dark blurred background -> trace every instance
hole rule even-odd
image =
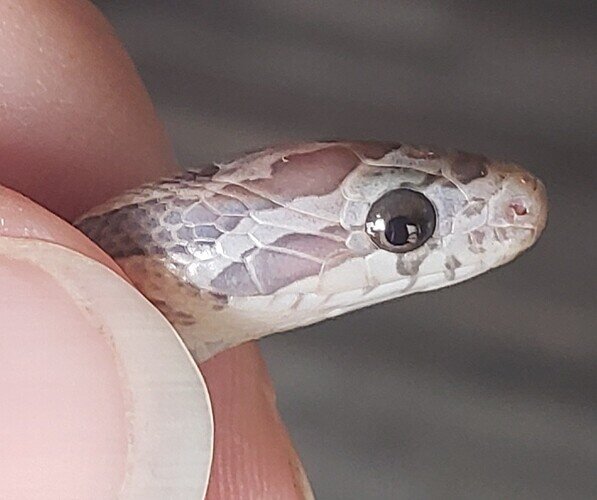
[[[552,207],[547,230],[537,246],[513,264],[455,288],[394,301],[291,334],[272,336],[261,343],[278,390],[280,406],[319,499],[597,499],[597,434],[596,221],[597,27],[595,2],[553,1],[502,2],[490,1],[297,1],[99,0],[95,3],[110,18],[131,54],[170,133],[182,165],[199,164],[279,141],[324,138],[372,138],[457,147],[523,163],[546,182]]]

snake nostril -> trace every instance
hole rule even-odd
[[[528,214],[528,210],[527,208],[523,203],[519,202],[511,202],[509,206],[512,211],[518,216],[523,216]]]

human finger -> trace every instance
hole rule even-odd
[[[0,107],[6,111],[0,127],[0,160],[4,166],[0,174],[0,181],[18,189],[68,219],[125,188],[175,170],[167,139],[132,65],[106,22],[89,3],[64,0],[4,0],[0,5],[4,23],[0,33],[0,54],[7,55],[5,75],[11,76],[0,93]],[[242,380],[245,368],[255,388],[271,394],[271,384],[265,370],[251,370],[262,365],[261,357],[254,348],[231,355],[224,354],[212,361],[206,377],[214,399],[236,401],[230,408],[221,405],[216,418],[216,464],[212,484],[217,485],[235,476],[236,461],[229,465],[219,458],[221,451],[250,448],[260,457],[260,467],[253,469],[253,483],[278,496],[296,489],[294,484],[303,482],[302,473],[284,427],[273,404],[262,405],[254,428],[239,424],[244,414],[253,411],[253,404],[244,394],[241,384],[220,384],[220,377],[227,372]],[[259,439],[263,426],[258,425],[260,417],[264,424],[274,422],[269,427],[270,440]],[[237,475],[247,474],[246,468]],[[283,474],[281,464],[287,464]]]

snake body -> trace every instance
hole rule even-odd
[[[196,359],[201,362],[224,349],[264,335],[313,323],[345,312],[401,296],[455,284],[510,261],[536,241],[545,224],[547,209],[545,190],[540,181],[516,165],[490,160],[482,155],[389,143],[359,142],[320,142],[269,148],[231,161],[196,169],[133,189],[89,212],[76,225],[112,256],[149,300],[154,303],[173,324]],[[422,228],[426,221],[429,234],[422,243]]]

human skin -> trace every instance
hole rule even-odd
[[[111,259],[67,222],[82,212],[124,189],[177,171],[171,148],[147,94],[131,62],[104,17],[88,2],[71,0],[0,0],[0,183],[6,187],[0,190],[0,235],[44,239],[69,247],[117,269]],[[0,339],[4,357],[12,362],[0,364],[0,379],[18,395],[20,418],[5,419],[1,436],[10,436],[14,448],[0,450],[0,470],[7,465],[22,470],[39,465],[46,473],[10,476],[12,481],[25,481],[37,491],[59,491],[64,497],[81,490],[81,484],[62,484],[55,490],[57,473],[81,477],[81,463],[86,463],[86,476],[95,482],[105,476],[118,480],[122,464],[95,465],[89,462],[86,448],[74,441],[69,463],[65,466],[57,443],[67,428],[94,429],[93,410],[109,408],[103,421],[110,431],[115,453],[123,448],[124,430],[118,427],[118,397],[96,392],[98,375],[90,377],[90,364],[62,362],[61,353],[67,342],[83,330],[91,341],[79,347],[92,364],[102,358],[101,343],[93,341],[95,326],[78,324],[69,298],[56,293],[57,285],[37,270],[6,259],[0,261]],[[256,344],[248,343],[219,355],[200,366],[212,398],[215,423],[215,456],[207,498],[303,498],[306,486],[300,463],[276,408],[272,385]],[[58,408],[66,405],[71,428],[59,419],[44,419],[43,431],[33,437],[29,426],[44,408]],[[71,381],[72,393],[62,394],[45,379],[45,363],[53,367],[56,379]],[[58,310],[68,331],[49,328]],[[40,406],[39,393],[43,393],[45,406]],[[103,398],[117,398],[108,406]],[[44,348],[42,357],[34,350]],[[106,368],[104,377],[114,375]]]

